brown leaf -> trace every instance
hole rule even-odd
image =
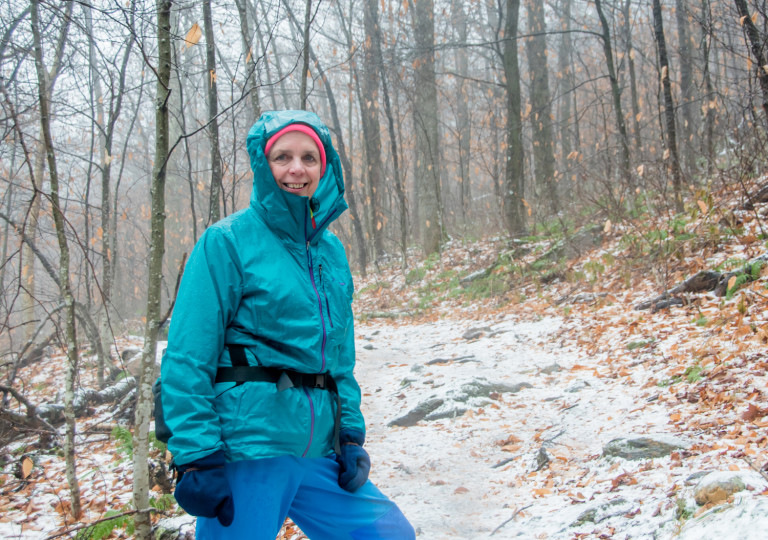
[[[28,457],[24,457],[21,464],[21,471],[22,479],[26,479],[30,474],[34,466],[33,461]]]
[[[468,493],[469,491],[469,489],[465,487],[461,486],[457,488],[456,488],[454,492],[455,494],[459,494]]]
[[[185,41],[185,47],[189,48],[197,44],[202,36],[202,30],[200,26],[195,22],[187,33],[184,39]]]

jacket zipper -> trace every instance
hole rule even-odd
[[[321,357],[322,361],[320,373],[324,371],[326,362],[325,355],[325,350],[327,337],[323,312],[322,300],[318,290],[314,275],[310,244],[307,239],[306,248],[309,274],[311,283],[316,296],[317,297],[323,335],[321,350]],[[302,457],[306,457],[311,447],[313,439],[315,418],[314,405],[313,401],[308,389],[304,388],[305,394],[309,402],[311,419],[309,441]]]
[[[327,295],[322,275],[322,264],[319,264],[318,270],[319,272],[319,278],[325,301],[328,319],[329,324],[332,329],[333,327],[333,323],[330,310],[330,306]]]

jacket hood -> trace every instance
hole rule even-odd
[[[246,145],[253,174],[253,188],[249,205],[264,216],[269,226],[281,234],[297,241],[313,241],[348,207],[344,197],[344,185],[340,159],[332,143],[329,130],[315,113],[300,110],[266,111],[252,127],[247,136]],[[274,179],[264,152],[265,146],[270,137],[288,125],[294,123],[306,124],[315,131],[323,144],[326,155],[326,169],[312,198],[289,193],[280,189]],[[314,214],[314,228],[311,218]]]

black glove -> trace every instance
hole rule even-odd
[[[340,454],[336,455],[336,460],[340,466],[339,481],[340,487],[350,492],[354,492],[367,482],[371,464],[370,459],[367,453],[362,447],[364,440],[364,434],[355,430],[342,430],[339,435],[340,449]]]
[[[211,518],[216,517],[222,525],[226,527],[230,525],[234,518],[234,506],[232,492],[224,471],[225,457],[223,450],[189,463],[176,467],[182,477],[176,487],[174,495],[179,505],[189,514],[194,516]]]

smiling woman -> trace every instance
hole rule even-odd
[[[351,274],[342,243],[326,228],[347,209],[340,159],[332,145],[329,131],[316,115],[305,111],[266,112],[251,129],[246,141],[254,180],[250,206],[208,227],[189,257],[175,305],[162,367],[162,409],[171,435],[167,445],[182,476],[174,493],[180,506],[197,517],[197,539],[274,540],[287,514],[312,539],[353,540],[414,539],[414,531],[398,507],[367,480],[371,462],[365,449],[365,423],[360,409],[361,391],[354,376],[355,358]]]

